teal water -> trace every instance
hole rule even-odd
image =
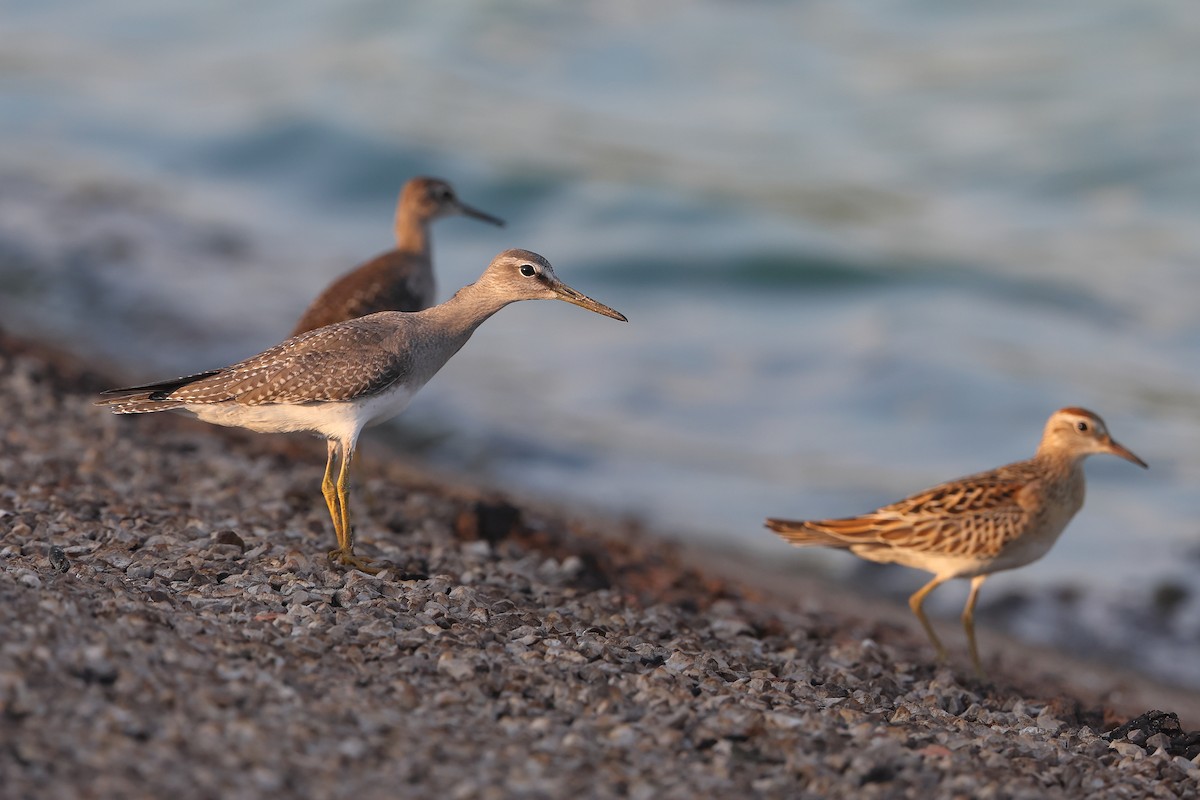
[[[429,458],[521,492],[640,517],[683,540],[740,548],[772,561],[849,573],[854,559],[788,550],[760,527],[765,515],[831,516],[857,513],[942,480],[1029,456],[1051,410],[1081,404],[1104,415],[1116,437],[1152,464],[1147,474],[1115,459],[1092,459],[1088,504],[1049,557],[992,581],[988,591],[1070,584],[1136,605],[1164,580],[1196,588],[1200,528],[1200,86],[1200,16],[1186,0],[1145,5],[1105,0],[1063,8],[1028,1],[978,9],[939,2],[583,4],[202,3],[185,8],[120,1],[0,4],[0,311],[6,325],[24,326],[122,361],[146,379],[216,366],[274,344],[328,279],[388,246],[394,197],[404,179],[419,172],[450,178],[465,200],[510,221],[503,231],[458,219],[437,222],[435,239],[442,296],[474,279],[494,253],[514,245],[544,253],[569,283],[628,314],[626,327],[560,304],[519,304],[497,315],[412,405],[405,424],[430,433]],[[1200,644],[1200,603],[1192,599],[1163,640],[1167,663]],[[949,590],[941,608],[951,614],[962,599]]]

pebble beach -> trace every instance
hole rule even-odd
[[[763,574],[725,557],[682,548],[633,522],[579,516],[547,499],[518,499],[413,462],[366,437],[356,500],[359,549],[387,567],[377,577],[329,566],[332,529],[319,493],[324,448],[314,439],[215,429],[182,417],[116,418],[92,404],[96,392],[121,382],[101,366],[7,333],[0,336],[0,401],[6,416],[0,441],[0,766],[7,798],[153,797],[195,798],[813,797],[907,798],[1190,797],[1200,792],[1200,701],[1192,694],[1033,649],[982,630],[990,681],[972,678],[951,620],[943,621],[957,661],[939,666],[906,609],[807,578]]]

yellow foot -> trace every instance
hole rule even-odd
[[[366,557],[356,555],[350,550],[336,549],[328,553],[328,557],[333,563],[358,569],[366,573],[374,575],[379,573],[382,569],[370,566],[373,559]]]

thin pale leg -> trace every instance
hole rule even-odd
[[[938,660],[944,662],[947,658],[947,653],[923,611],[922,605],[927,595],[944,582],[943,578],[935,576],[932,580],[912,595],[909,600],[910,608],[917,617],[935,648]]]
[[[380,570],[370,566],[371,559],[355,555],[353,551],[354,545],[353,530],[351,526],[349,512],[349,483],[350,465],[353,459],[353,447],[346,443],[342,448],[342,455],[336,487],[336,495],[340,512],[340,520],[334,524],[340,527],[339,542],[339,549],[330,553],[330,557],[338,563],[356,568],[371,574],[376,574]]]
[[[987,576],[981,575],[973,578],[971,582],[969,595],[962,616],[962,620],[967,636],[971,658],[977,675],[982,680],[987,678],[979,656],[976,642],[974,624],[974,611],[979,590]]]

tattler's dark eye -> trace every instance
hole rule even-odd
[[[534,267],[528,264],[520,266],[519,270],[522,275],[526,277],[531,277],[537,273]]]
[[[1088,423],[1084,421],[1080,421],[1076,423],[1077,430],[1081,432],[1086,432],[1089,428]]]

